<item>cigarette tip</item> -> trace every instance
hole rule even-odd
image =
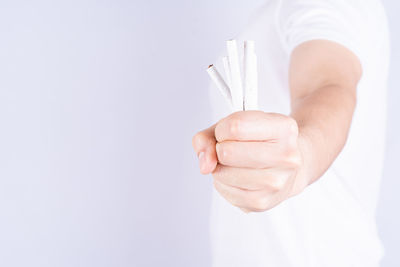
[[[211,64],[207,67],[210,68],[214,67],[213,66],[213,64]]]

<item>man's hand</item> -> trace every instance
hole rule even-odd
[[[291,196],[301,192],[307,185],[319,179],[330,166],[342,149],[346,141],[356,103],[356,89],[362,73],[360,61],[351,51],[337,43],[323,40],[313,40],[301,44],[293,50],[290,61],[289,82],[292,109],[290,117],[283,115],[253,111],[237,112],[227,117],[208,129],[197,134],[193,139],[193,144],[200,160],[200,169],[203,174],[213,173],[215,188],[230,202],[246,211],[263,211],[271,208]]]
[[[266,113],[259,111],[245,111],[234,113],[220,121],[215,125],[197,134],[193,139],[193,146],[200,158],[200,169],[203,174],[212,173],[216,190],[229,202],[245,211],[264,211],[270,209],[284,200],[302,191],[309,181],[305,180],[304,176],[298,175],[303,165],[303,159],[298,143],[298,129],[296,121],[290,117],[284,115],[272,113]]]

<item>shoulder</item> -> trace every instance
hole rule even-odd
[[[373,50],[383,49],[388,51],[388,35],[387,18],[382,3],[377,0],[278,0],[279,6],[277,10],[277,32],[279,32],[280,38],[285,49],[290,54],[295,47],[304,42],[316,39],[334,41],[346,47],[359,57],[360,61],[363,62]]]

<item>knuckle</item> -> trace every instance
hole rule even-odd
[[[301,158],[298,152],[295,150],[290,149],[290,150],[287,151],[285,157],[285,161],[287,165],[293,168],[297,168],[301,166]]]
[[[199,133],[196,133],[192,138],[192,145],[195,150],[197,147],[198,140],[199,136]]]
[[[216,168],[215,169],[212,174],[212,176],[215,178],[213,179],[220,180],[223,178],[223,173],[221,169],[221,165],[217,164]]]
[[[269,205],[269,201],[267,197],[263,196],[264,197],[255,198],[257,199],[253,200],[252,207],[254,210],[261,211],[266,211],[268,209]]]
[[[238,136],[240,134],[241,120],[238,116],[234,116],[230,121],[229,126],[229,131],[231,136]]]
[[[273,179],[269,184],[270,185],[268,185],[271,190],[275,192],[278,192],[283,190],[286,184],[286,182],[285,180],[280,178],[275,178],[277,179]]]
[[[223,197],[224,193],[220,184],[217,180],[214,179],[213,181],[213,185],[217,192],[219,192]]]
[[[223,197],[224,197],[224,192],[222,190],[218,181],[214,179],[213,181],[213,185],[216,191]]]
[[[216,146],[217,155],[218,159],[218,161],[222,163],[227,162],[228,159],[230,154],[228,147],[225,145],[223,145],[219,143]]]
[[[218,191],[218,187],[219,187],[217,182],[215,181],[217,180],[213,180],[213,185]]]
[[[192,145],[194,149],[198,149],[204,144],[206,139],[207,139],[207,135],[203,132],[205,131],[202,131],[195,134],[192,139]]]
[[[298,136],[298,125],[296,120],[291,117],[287,116],[289,117],[285,117],[287,118],[287,124],[290,135]]]

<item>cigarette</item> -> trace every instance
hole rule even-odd
[[[244,67],[243,65],[244,73],[244,110],[258,110],[258,85],[257,62],[257,58],[255,52],[254,45],[254,41],[245,41],[244,46]]]
[[[226,80],[226,82],[229,87],[231,87],[231,72],[229,64],[229,58],[227,57],[223,57],[222,60],[225,74]]]
[[[243,90],[240,70],[238,52],[236,40],[229,40],[227,42],[228,58],[231,76],[231,87],[232,102],[233,108],[235,111],[239,111],[243,110]]]
[[[210,77],[230,106],[232,106],[232,98],[229,86],[226,83],[223,78],[218,71],[214,65],[210,65],[207,70],[208,73]]]

